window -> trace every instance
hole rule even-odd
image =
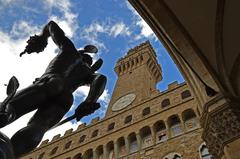
[[[70,141],[66,143],[64,149],[68,149],[71,145],[72,141]]]
[[[150,107],[146,107],[148,108],[143,109],[142,113],[142,117],[143,116],[150,114]]]
[[[179,135],[182,133],[182,129],[180,120],[178,116],[176,115],[172,115],[172,116],[168,118],[168,122],[171,132],[172,137]]]
[[[52,150],[50,153],[50,155],[53,155],[57,152],[58,148],[59,147],[56,147],[53,149]]]
[[[38,156],[38,159],[43,159],[45,153],[44,152],[42,153]]]
[[[123,156],[127,154],[127,151],[125,143],[125,139],[122,137],[117,140],[117,141],[119,152],[118,156],[119,154],[119,156]]]
[[[124,123],[126,124],[131,122],[132,120],[132,115],[130,115],[126,117]]]
[[[161,104],[162,108],[164,108],[170,105],[170,100],[168,99],[164,99]]]
[[[178,155],[174,155],[173,159],[180,159],[182,158]]]
[[[198,127],[199,126],[195,113],[192,109],[188,109],[184,111],[183,112],[182,114],[185,127],[185,129],[189,131],[194,129]]]
[[[182,159],[180,154],[176,153],[171,153],[167,155],[162,159]]]
[[[186,90],[182,92],[181,95],[182,99],[183,99],[187,98],[191,96],[191,94],[189,90]]]
[[[138,150],[138,146],[137,142],[136,135],[135,133],[131,133],[128,137],[129,143],[130,153],[135,152]]]
[[[163,142],[163,141],[167,140],[167,133],[165,123],[163,121],[159,121],[155,123],[154,126],[154,130],[156,133],[156,140],[159,144],[159,142]]]
[[[79,143],[85,142],[84,141],[86,137],[86,135],[82,135],[79,140]]]
[[[79,153],[77,154],[72,158],[75,159],[82,159],[82,155],[83,154]]]
[[[108,125],[108,131],[113,130],[115,126],[115,123],[112,123]]]
[[[94,150],[90,149],[88,150],[83,154],[82,158],[87,159],[93,159],[93,151]]]
[[[201,148],[200,149],[200,155],[202,159],[213,159],[212,154],[211,156],[208,150],[208,149],[205,144],[202,144]]]
[[[151,132],[150,127],[146,126],[147,127],[142,127],[144,128],[140,129],[140,134],[142,141],[142,147],[145,148],[151,146],[153,143]]]
[[[98,134],[98,130],[95,130],[92,134],[92,138],[97,136]]]

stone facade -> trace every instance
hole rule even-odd
[[[168,89],[160,93],[156,88],[156,83],[162,79],[161,68],[157,62],[155,53],[149,42],[146,42],[129,51],[126,56],[120,59],[117,63],[115,68],[118,78],[106,115],[103,119],[99,120],[99,118],[93,119],[89,125],[81,124],[75,132],[71,129],[65,132],[64,136],[57,135],[50,141],[43,141],[39,147],[29,154],[25,155],[22,159],[91,159],[106,159],[110,158],[129,159],[204,159],[208,157],[207,149],[203,143],[202,137],[202,129],[200,126],[200,115],[198,103],[191,93],[190,89],[186,83],[179,84],[176,82],[169,84]]]

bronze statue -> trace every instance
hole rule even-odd
[[[75,115],[78,121],[83,117],[93,112],[100,107],[100,104],[96,102],[104,90],[106,83],[106,76],[94,72],[101,67],[103,61],[100,59],[92,65],[92,57],[85,53],[97,53],[97,48],[92,45],[85,46],[83,50],[77,50],[71,40],[67,38],[61,28],[54,22],[50,21],[44,28],[41,34],[31,37],[27,42],[28,44],[25,49],[20,55],[21,56],[26,53],[40,52],[43,51],[47,44],[48,37],[51,37],[60,50],[57,56],[51,61],[43,75],[35,80],[31,86],[17,92],[11,99],[0,106],[0,127],[4,127],[30,111],[37,109],[37,111],[30,120],[27,126],[17,132],[11,139],[11,143],[13,147],[13,152],[17,158],[34,149],[40,142],[45,132],[58,123],[70,108],[73,103],[73,98],[72,94],[79,86],[86,85],[90,85],[90,90],[86,99],[79,105],[75,111]]]

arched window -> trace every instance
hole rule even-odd
[[[180,154],[176,153],[172,152],[174,153],[171,153],[167,155],[164,157],[162,158],[165,159],[182,159]]]
[[[92,149],[88,149],[83,155],[82,158],[89,159],[93,159],[93,150]]]
[[[124,123],[126,124],[131,122],[132,120],[132,115],[130,115],[126,117]]]
[[[142,148],[145,148],[151,146],[153,143],[151,132],[150,127],[146,126],[141,129],[140,130],[140,134],[142,141]]]
[[[79,153],[77,154],[72,158],[75,159],[82,159],[82,155],[83,154]]]
[[[171,131],[171,136],[173,137],[178,135],[182,133],[181,123],[179,117],[177,115],[173,115],[169,117],[168,120],[169,127]]]
[[[59,147],[56,147],[53,149],[52,150],[50,153],[50,155],[53,155],[57,152],[58,148]]]
[[[40,154],[37,159],[43,159],[45,152],[44,152]]]
[[[183,99],[187,98],[191,96],[191,94],[189,90],[186,90],[182,92],[181,95],[182,100]]]
[[[170,105],[170,100],[168,99],[164,99],[161,104],[162,108],[164,108]]]
[[[110,141],[107,145],[107,154],[108,158],[107,156],[108,159],[112,159],[116,158],[116,155],[114,151],[114,145],[113,141]]]
[[[213,159],[212,155],[209,153],[208,149],[205,144],[202,144],[200,148],[200,153],[201,159]]]
[[[96,150],[97,155],[97,159],[103,159],[103,146],[101,145],[97,147]]]
[[[128,137],[130,152],[130,153],[135,152],[138,150],[138,147],[136,135],[135,133],[131,133]]]
[[[66,149],[70,148],[72,141],[70,141],[66,143],[64,147],[64,149]]]
[[[185,129],[189,131],[190,130],[192,130],[198,127],[199,125],[198,120],[197,120],[195,112],[191,109],[186,109],[188,110],[183,111],[182,115],[185,127]]]
[[[124,137],[122,137],[118,139],[117,142],[118,147],[119,151],[118,157],[119,156],[120,157],[126,155],[127,153],[127,151],[125,143]]]
[[[167,133],[165,123],[163,121],[159,121],[155,123],[154,126],[154,130],[156,133],[156,139],[157,143],[167,140]]]
[[[84,141],[86,137],[86,135],[82,135],[79,140],[79,143],[85,142]]]
[[[142,112],[142,116],[146,116],[146,115],[150,114],[150,107],[145,107],[147,108],[144,108]]]
[[[108,131],[113,130],[115,126],[115,123],[112,123],[108,125]]]
[[[98,130],[95,130],[92,134],[92,138],[97,136],[98,134]]]

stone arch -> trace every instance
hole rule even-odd
[[[132,132],[134,133],[129,134],[128,137],[129,145],[130,153],[138,151],[138,146],[139,146],[137,142],[136,133]]]
[[[162,121],[156,121],[158,122],[154,123],[153,128],[156,134],[156,142],[158,143],[164,141],[168,138],[167,135],[166,125],[165,125],[164,121],[160,120]]]
[[[164,99],[161,103],[161,107],[164,108],[170,105],[170,100],[171,99],[168,98]]]
[[[89,150],[85,151],[82,157],[82,159],[93,159],[93,150],[91,149],[87,149]]]
[[[200,159],[204,159],[213,158],[211,154],[210,154],[206,145],[205,142],[203,143],[199,146],[199,153]]]
[[[182,159],[182,155],[176,152],[172,152],[168,154],[163,157],[162,159]]]
[[[119,137],[117,141],[118,149],[119,153],[118,151],[119,154],[118,155],[119,157],[123,156],[127,154],[127,149],[124,137],[120,137],[120,139]]]
[[[103,145],[99,145],[96,149],[96,151],[98,159],[103,159],[104,156],[102,155],[104,155],[103,150]]]
[[[179,116],[175,114],[175,115],[170,116],[167,121],[168,125],[169,129],[170,127],[171,136],[173,137],[181,134],[182,132],[181,122]]]
[[[148,126],[146,126],[140,129],[140,135],[142,142],[142,148],[145,148],[151,146],[153,143],[153,141],[150,127]]]
[[[83,154],[79,153],[77,154],[72,158],[75,159],[82,159],[82,155]]]
[[[108,142],[106,146],[107,150],[107,158],[110,158],[108,159],[112,158],[111,159],[117,157],[116,156],[116,155],[114,151],[114,143],[115,142],[111,141],[109,142]]]

